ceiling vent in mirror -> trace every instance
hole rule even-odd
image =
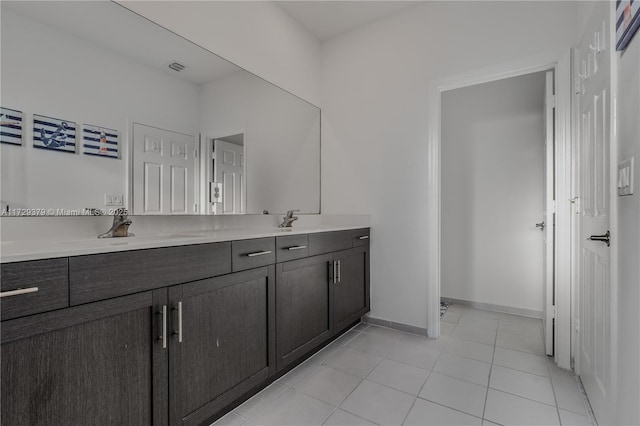
[[[177,72],[179,72],[185,69],[186,67],[186,66],[176,61],[173,61],[168,64],[168,66],[169,68]]]

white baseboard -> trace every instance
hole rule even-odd
[[[364,323],[382,326],[398,330],[404,332],[422,335],[423,336],[427,336],[427,329],[402,323],[395,322],[388,320],[372,317],[368,313],[361,318]]]
[[[463,300],[445,297],[441,297],[442,301],[455,304],[472,307],[472,308],[490,311],[510,314],[534,318],[539,319],[543,319],[543,312],[541,311],[522,308],[501,305],[486,303]]]

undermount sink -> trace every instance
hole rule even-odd
[[[66,241],[57,243],[67,245],[90,247],[119,246],[132,245],[139,243],[170,240],[183,240],[206,237],[205,235],[189,234],[168,234],[166,235],[149,235],[137,236],[104,238],[98,239]]]
[[[152,240],[164,240],[179,239],[202,238],[206,237],[205,235],[191,234],[170,234],[166,235],[154,235],[126,237],[121,237],[125,239]]]

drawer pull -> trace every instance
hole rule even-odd
[[[14,296],[31,293],[35,293],[40,289],[37,287],[29,287],[31,288],[17,289],[8,291],[0,292],[0,298]]]
[[[247,254],[248,257],[253,257],[267,255],[272,253],[272,251],[268,250],[267,251],[263,251],[251,253]]]
[[[340,283],[341,283],[341,262],[339,259],[337,262],[337,282]]]
[[[291,251],[304,249],[308,247],[305,245],[301,245],[303,246],[296,246],[288,247],[287,250]]]
[[[365,240],[369,239],[369,236],[367,235],[363,235],[365,236],[359,236],[358,239],[361,240]]]

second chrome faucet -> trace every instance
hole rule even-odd
[[[301,210],[288,210],[284,218],[282,223],[278,226],[281,228],[290,227],[292,227],[292,222],[293,222],[299,218],[293,214],[296,212],[298,212]]]

